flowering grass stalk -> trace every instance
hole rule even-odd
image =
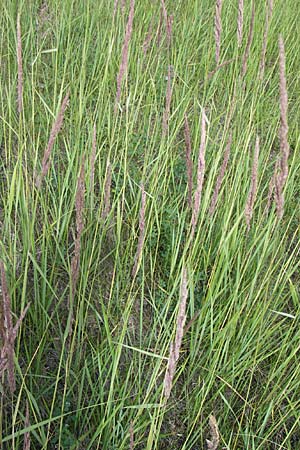
[[[288,164],[289,150],[290,152],[288,141],[288,98],[286,82],[285,67],[285,51],[283,38],[280,35],[279,40],[279,71],[280,103],[280,129],[279,133],[281,157],[279,167],[279,171],[275,179],[275,199],[277,211],[277,215],[280,220],[283,216],[284,208],[284,195],[283,191],[288,174]]]
[[[166,27],[167,41],[168,47],[170,47],[172,38],[172,31],[173,19],[174,19],[173,15],[169,16],[168,15],[164,0],[161,0],[162,9],[162,13],[164,18]]]
[[[164,17],[163,8],[164,7],[161,7],[160,12],[160,18],[157,31],[157,38],[156,42],[158,47],[160,46],[162,34],[162,26]]]
[[[56,119],[52,127],[49,139],[48,144],[45,150],[42,162],[42,168],[41,173],[38,178],[37,176],[36,185],[39,189],[43,180],[49,169],[50,165],[50,158],[51,154],[54,144],[56,138],[62,126],[65,112],[69,101],[69,91],[64,98],[60,109]]]
[[[4,265],[2,261],[0,261],[1,281],[3,304],[2,308],[3,312],[3,322],[1,325],[2,330],[2,334],[4,338],[3,346],[1,352],[1,360],[5,362],[5,369],[7,370],[8,384],[12,395],[15,390],[16,386],[14,370],[14,349],[12,336],[13,332],[13,328],[11,308],[11,303],[9,294],[7,286],[6,275]]]
[[[24,435],[24,437],[23,450],[30,450],[31,444],[30,433],[28,430]],[[28,428],[30,426],[29,409],[29,405],[27,400],[26,402],[26,406],[25,423],[24,421],[25,428]]]
[[[268,192],[266,208],[264,213],[267,215],[270,210],[273,198],[275,186],[275,182],[279,169],[279,160],[277,160],[275,165],[274,172],[269,182]]]
[[[255,3],[256,2],[252,1],[252,9],[251,18],[248,36],[246,48],[242,59],[242,77],[244,77],[246,73],[247,69],[247,66],[250,52],[251,44],[252,46],[254,28],[255,16]]]
[[[127,23],[126,28],[124,41],[121,54],[121,61],[118,75],[117,76],[117,87],[115,105],[114,111],[116,115],[119,102],[120,103],[122,82],[128,67],[128,55],[129,45],[132,33],[133,27],[134,12],[135,0],[130,0],[130,9]]]
[[[187,116],[185,113],[185,116],[184,120],[185,124],[184,133],[185,137],[186,155],[185,153],[186,159],[186,169],[187,173],[188,191],[188,203],[189,207],[192,207],[192,201],[193,179],[193,173],[192,160],[191,151],[192,153],[191,145],[191,141],[190,130]]]
[[[206,439],[207,449],[210,450],[218,450],[220,443],[220,436],[218,426],[216,419],[214,415],[210,415],[209,420],[210,435],[211,435],[210,439]]]
[[[130,425],[129,433],[130,435],[130,444],[129,448],[130,450],[134,450],[134,432],[133,423],[131,420]]]
[[[109,158],[107,162],[106,175],[104,191],[104,206],[101,217],[104,221],[106,219],[110,211],[111,197],[111,184],[112,174],[111,165],[109,160]]]
[[[262,53],[261,57],[260,68],[260,79],[262,80],[264,75],[265,69],[265,65],[267,46],[267,42],[270,24],[272,16],[273,10],[273,0],[269,0],[268,5],[268,7],[266,17],[264,34],[263,39]]]
[[[219,193],[229,160],[230,152],[232,141],[232,132],[231,132],[225,149],[224,156],[224,157],[219,174],[217,178],[216,183],[211,202],[210,206],[209,213],[212,216],[214,213],[216,206],[218,198]]]
[[[30,305],[30,303],[25,307],[14,327],[12,320],[11,303],[7,285],[4,263],[0,260],[0,267],[1,281],[3,305],[2,308],[1,335],[3,341],[2,345],[0,361],[0,373],[6,370],[7,374],[8,384],[11,394],[15,391],[16,385],[14,367],[14,343],[17,336],[17,332],[25,316]]]
[[[215,40],[216,48],[215,53],[216,65],[219,65],[220,57],[221,40],[222,24],[221,18],[222,4],[223,0],[216,0],[215,19]]]
[[[237,31],[237,35],[238,45],[240,48],[242,44],[243,32],[243,25],[244,7],[244,0],[239,0],[238,3],[238,12]]]
[[[152,19],[145,39],[143,45],[143,52],[146,57],[146,55],[148,50],[152,39],[153,25],[153,19]]]
[[[179,361],[180,349],[182,344],[182,340],[184,335],[184,327],[186,319],[186,306],[188,294],[187,279],[187,271],[184,267],[183,272],[181,285],[180,302],[178,311],[177,322],[175,340],[171,343],[169,356],[168,363],[165,375],[164,382],[164,394],[165,404],[168,400],[172,389],[173,381],[175,375],[178,359]]]
[[[197,173],[197,185],[195,194],[194,198],[194,202],[192,214],[192,222],[191,220],[192,225],[191,240],[192,240],[195,234],[198,219],[200,210],[201,197],[204,179],[205,167],[205,159],[206,137],[206,120],[207,120],[204,108],[202,112],[201,129],[201,139],[198,158]]]

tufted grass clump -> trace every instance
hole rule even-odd
[[[299,18],[293,1],[196,0],[143,2],[106,0],[77,2],[52,0],[41,2],[6,2],[0,4],[0,153],[1,290],[0,295],[0,409],[1,419],[0,447],[4,449],[121,449],[251,449],[297,449],[299,445],[299,373],[299,221],[299,121],[300,97],[298,25]]]

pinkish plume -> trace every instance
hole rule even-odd
[[[168,15],[164,0],[161,0],[162,10],[163,16],[165,21],[167,37],[167,41],[168,47],[170,46],[172,38],[172,27],[174,18],[173,15],[169,16]]]
[[[179,359],[180,354],[180,350],[184,333],[184,327],[186,319],[186,306],[188,294],[187,279],[187,272],[185,267],[183,271],[181,287],[180,300],[177,319],[176,334],[174,342],[171,343],[169,356],[168,363],[165,375],[164,384],[164,394],[165,402],[167,402],[170,396],[171,391],[176,370],[177,363]]]
[[[15,326],[13,327],[10,298],[7,286],[6,275],[4,265],[2,261],[0,261],[0,265],[1,281],[3,305],[2,312],[1,335],[3,342],[0,358],[0,373],[7,369],[8,384],[12,395],[15,390],[16,386],[14,368],[14,343],[17,336],[17,332],[28,309],[30,304],[27,305],[23,311]]]
[[[161,8],[160,13],[160,17],[157,33],[157,46],[160,46],[161,41],[162,29],[163,19],[164,17],[163,8]]]
[[[205,159],[206,137],[206,120],[207,120],[204,108],[202,113],[201,128],[201,139],[199,151],[197,173],[197,186],[194,199],[194,203],[192,215],[192,229],[191,238],[193,239],[196,229],[196,227],[200,210],[200,206],[202,190],[203,186],[205,169]]]
[[[133,423],[131,420],[130,425],[129,431],[130,437],[130,444],[129,448],[130,450],[134,450],[134,432]]]
[[[129,44],[131,37],[133,28],[134,10],[135,0],[130,0],[130,9],[127,23],[126,28],[124,41],[122,49],[121,57],[121,61],[119,71],[117,78],[117,88],[115,104],[114,112],[116,114],[119,102],[120,102],[122,82],[124,76],[127,70],[128,62],[128,56]]]
[[[103,211],[101,216],[104,221],[107,217],[110,211],[111,193],[111,182],[112,176],[111,165],[108,158],[106,172],[105,186],[104,189],[104,206]]]
[[[229,160],[231,144],[232,144],[232,132],[231,132],[225,149],[223,162],[218,176],[216,182],[215,188],[213,194],[209,211],[209,214],[212,216],[214,213],[218,198],[219,193]]]
[[[170,47],[172,39],[172,31],[174,19],[174,15],[170,15],[168,18],[167,27],[167,41],[168,47]]]
[[[254,0],[252,2],[252,9],[251,20],[249,30],[248,38],[246,47],[242,62],[242,76],[243,78],[246,73],[248,60],[253,39],[254,24],[255,18],[255,4]]]
[[[185,136],[186,154],[186,168],[187,172],[188,192],[188,204],[191,208],[192,206],[192,201],[193,179],[192,161],[191,152],[192,152],[191,145],[191,141],[190,130],[188,120],[186,114],[184,119],[185,123],[185,128],[184,132]]]
[[[275,185],[275,181],[278,173],[279,167],[279,161],[277,160],[275,165],[274,172],[270,180],[269,184],[267,200],[266,208],[264,213],[267,215],[269,211],[270,210],[274,192]]]
[[[221,39],[222,25],[221,18],[222,4],[222,0],[216,0],[215,21],[215,36],[216,50],[215,55],[216,61],[216,65],[219,65],[220,55]]]
[[[242,44],[243,30],[243,23],[244,5],[244,0],[239,0],[238,3],[238,13],[237,32],[238,45],[240,48]]]
[[[262,80],[264,75],[267,45],[267,41],[270,23],[271,21],[273,10],[273,0],[269,0],[268,4],[267,15],[266,13],[265,29],[263,39],[263,43],[261,59],[260,68],[260,79]]]
[[[153,25],[153,19],[152,19],[150,24],[149,29],[146,36],[145,40],[143,44],[143,52],[145,56],[149,48],[152,37]]]
[[[1,360],[5,362],[5,367],[7,370],[9,388],[11,393],[14,392],[16,387],[14,371],[14,341],[12,336],[13,332],[13,328],[11,308],[11,303],[9,294],[7,286],[6,275],[4,265],[2,261],[0,261],[1,281],[2,292],[3,306],[3,324],[1,328],[3,327],[4,343],[1,352]]]
[[[57,117],[52,127],[47,147],[44,153],[42,164],[42,170],[40,175],[36,181],[36,185],[39,189],[42,182],[49,169],[50,165],[50,158],[51,154],[54,144],[56,138],[61,128],[63,122],[65,111],[67,107],[69,100],[69,91],[64,98],[60,109]]]
[[[280,132],[279,132],[281,156],[280,163],[280,169],[275,180],[275,199],[277,211],[277,215],[280,220],[283,216],[284,208],[284,196],[283,191],[286,180],[288,176],[288,160],[290,148],[288,142],[288,98],[286,82],[285,67],[285,55],[284,42],[281,35],[279,38],[279,67],[280,89]]]
[[[24,439],[23,450],[30,450],[31,444],[30,436],[30,432],[28,430],[24,435]],[[28,401],[26,401],[26,407],[25,424],[24,422],[25,428],[27,428],[30,426],[29,413],[29,408]]]

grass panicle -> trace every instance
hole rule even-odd
[[[221,43],[222,23],[221,16],[223,0],[216,0],[215,15],[215,47],[216,45],[215,54],[216,65],[218,66],[220,62],[220,55]]]
[[[191,209],[192,207],[192,203],[193,181],[193,168],[192,155],[191,138],[189,125],[187,116],[185,113],[184,121],[184,125],[185,145],[185,150],[186,170],[187,174],[188,194],[188,204]]]
[[[220,441],[220,435],[218,426],[217,421],[214,415],[212,413],[209,418],[210,439],[208,440],[209,439],[206,440],[207,448],[210,450],[217,450],[219,449]]]
[[[42,162],[41,174],[36,178],[36,184],[37,188],[40,188],[44,178],[48,172],[50,165],[50,158],[51,154],[56,138],[60,131],[63,123],[65,112],[69,102],[69,93],[68,91],[63,100],[59,111],[56,119],[53,125],[51,130],[50,135],[47,146],[45,150]]]
[[[133,29],[134,11],[135,4],[135,0],[130,0],[130,7],[128,19],[126,27],[125,35],[121,53],[121,61],[117,78],[117,89],[116,94],[115,107],[114,111],[116,115],[121,96],[122,82],[125,75],[127,71],[128,65],[128,59],[129,45]]]
[[[243,38],[243,29],[244,11],[244,0],[238,0],[238,11],[237,30],[237,35],[238,47],[241,47]]]
[[[254,0],[252,0],[252,7],[251,18],[248,35],[246,47],[242,59],[242,72],[241,70],[242,77],[244,77],[247,71],[249,55],[250,55],[250,51],[253,39],[254,32],[255,14],[255,4]]]
[[[2,292],[2,314],[3,314],[1,326],[1,335],[3,340],[1,352],[1,358],[0,365],[2,374],[6,369],[7,373],[8,384],[11,394],[13,394],[16,388],[14,358],[14,345],[17,335],[18,330],[25,316],[30,305],[30,302],[22,312],[15,325],[13,326],[10,296],[8,290],[4,263],[0,261],[1,284]]]
[[[275,187],[275,183],[276,179],[279,169],[279,160],[277,160],[275,164],[275,166],[273,174],[269,182],[268,190],[267,201],[265,211],[265,215],[268,215],[269,211],[270,211],[274,195]]]
[[[205,170],[205,160],[206,138],[206,123],[207,119],[204,107],[202,111],[201,128],[201,138],[198,157],[197,172],[197,182],[196,191],[194,196],[194,200],[191,223],[192,227],[191,236],[192,241],[195,233],[199,215],[200,211],[201,196],[203,187]]]
[[[164,15],[163,6],[161,6],[160,11],[160,17],[157,30],[157,36],[156,41],[157,47],[159,47],[161,43],[162,35],[162,30],[164,18]]]
[[[269,0],[268,2],[268,6],[266,14],[265,24],[265,28],[263,37],[263,41],[261,57],[260,66],[260,79],[263,80],[265,69],[266,60],[267,46],[268,37],[271,19],[272,19],[273,9],[273,0]]]
[[[145,57],[150,46],[151,40],[152,42],[153,28],[153,19],[152,19],[147,33],[145,39],[143,43],[143,51]]]
[[[5,270],[4,263],[0,261],[1,282],[3,306],[2,308],[3,318],[3,324],[1,328],[3,327],[4,342],[2,343],[1,357],[4,367],[7,371],[7,375],[8,383],[11,394],[13,394],[16,388],[15,376],[14,369],[14,352],[13,327],[11,307],[11,302],[8,290]]]
[[[214,214],[217,202],[220,189],[224,178],[228,163],[230,155],[230,151],[232,143],[232,132],[230,132],[230,133],[227,144],[225,148],[224,156],[220,171],[218,175],[213,193],[210,205],[209,213],[212,217]]]
[[[170,15],[169,17],[164,0],[161,0],[162,12],[164,19],[166,28],[167,42],[168,47],[170,47],[172,39],[172,31],[173,19],[174,19],[173,15]]]
[[[180,301],[178,311],[176,331],[174,342],[171,343],[170,350],[167,367],[164,380],[164,397],[165,403],[168,401],[172,388],[177,365],[179,359],[183,336],[184,336],[184,327],[186,319],[186,307],[188,294],[187,277],[187,271],[185,267],[183,270],[180,297]]]
[[[279,448],[293,450],[300,441],[299,419],[300,415],[298,363],[299,319],[300,213],[297,196],[300,180],[298,40],[295,2],[255,1],[255,25],[251,1],[134,1],[114,0],[110,2],[42,0],[38,2],[2,2],[0,26],[0,115],[1,119],[0,210],[2,265],[0,272],[0,441],[4,449],[128,449],[261,449]],[[21,115],[18,102],[20,40],[23,71]],[[262,61],[265,53],[265,71],[261,81]],[[242,79],[243,57],[247,69]],[[254,146],[258,134],[260,149]]]
[[[130,443],[129,448],[130,450],[134,450],[134,430],[133,423],[131,420],[130,425],[129,431],[130,439]]]
[[[280,159],[279,170],[275,179],[275,199],[278,219],[283,218],[284,208],[284,188],[288,175],[288,159],[290,150],[288,140],[288,97],[285,70],[285,51],[283,38],[280,35],[279,40],[279,77],[280,99],[280,129],[279,133],[280,147]]]
[[[25,431],[24,437],[23,450],[30,450],[31,444],[30,433],[28,430],[26,433]],[[30,427],[29,406],[28,401],[26,401],[26,408],[25,419],[24,423],[25,427],[26,428]]]
[[[102,220],[106,220],[110,212],[111,206],[111,191],[112,171],[111,164],[108,158],[106,168],[106,174],[104,190],[104,204],[101,217],[102,217]]]

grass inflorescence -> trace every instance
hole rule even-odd
[[[299,146],[299,15],[293,1],[200,0],[139,2],[107,0],[78,2],[53,0],[41,2],[1,2],[0,15],[0,151],[1,296],[0,313],[0,400],[1,418],[0,449],[136,449],[251,449],[300,449],[299,303]]]

